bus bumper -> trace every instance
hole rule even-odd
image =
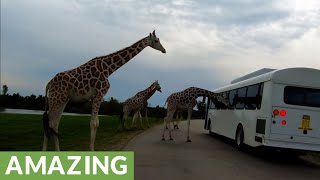
[[[277,139],[264,139],[262,144],[263,146],[281,148],[292,149],[308,151],[315,151],[320,152],[320,141],[319,139],[317,143],[311,143],[307,141],[303,142],[292,141],[288,141]]]

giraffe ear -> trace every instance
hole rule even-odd
[[[155,30],[152,32],[153,36],[156,36],[155,31]]]
[[[149,35],[149,38],[151,38],[152,34],[151,36],[151,32]]]

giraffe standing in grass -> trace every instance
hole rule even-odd
[[[201,96],[210,98],[220,102],[228,106],[228,100],[222,95],[203,89],[195,87],[191,87],[176,93],[171,94],[167,99],[166,104],[167,102],[167,114],[165,118],[164,119],[164,124],[163,129],[162,140],[165,140],[164,136],[166,128],[166,126],[168,126],[169,132],[169,136],[170,140],[172,140],[170,122],[174,121],[173,120],[173,117],[176,112],[183,111],[187,111],[188,113],[187,119],[188,121],[187,138],[187,142],[191,142],[189,133],[190,125],[190,121],[193,110],[197,102],[196,99]]]
[[[132,126],[135,125],[135,121],[137,117],[139,115],[140,125],[142,128],[142,119],[140,111],[143,109],[145,110],[145,118],[147,123],[147,127],[149,128],[149,124],[148,120],[147,111],[148,99],[157,91],[161,92],[161,88],[157,80],[155,82],[151,84],[148,88],[144,90],[139,92],[134,96],[126,100],[123,105],[123,111],[120,117],[122,128],[125,129],[125,123],[127,119],[129,114],[134,111],[134,115],[132,121]]]
[[[153,33],[146,37],[138,41],[132,45],[108,55],[97,57],[92,59],[86,63],[74,69],[58,73],[54,78],[50,80],[46,87],[46,101],[45,112],[43,116],[43,122],[45,134],[43,144],[43,150],[47,150],[48,141],[49,137],[53,135],[55,150],[60,150],[59,145],[58,130],[60,119],[66,105],[69,100],[78,102],[81,101],[91,101],[92,107],[90,127],[91,131],[90,136],[90,150],[93,151],[97,128],[99,127],[98,113],[102,99],[107,92],[110,86],[108,79],[109,76],[139,53],[146,47],[149,46],[166,54],[165,48],[161,44],[159,39],[153,30]]]

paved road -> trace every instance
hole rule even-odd
[[[247,180],[250,179],[268,180],[285,179],[293,180],[298,179],[305,179],[309,180],[314,179],[320,180],[320,168],[319,164],[314,164],[301,158],[285,157],[279,154],[263,154],[251,149],[246,152],[238,152],[233,146],[231,141],[221,137],[208,135],[207,131],[203,130],[203,120],[195,120],[191,122],[191,143],[186,143],[186,122],[181,123],[180,130],[173,131],[173,137],[174,141],[161,141],[162,126],[160,126],[150,129],[134,138],[126,147],[125,150],[135,151],[135,180],[180,180],[178,179],[186,180],[225,179],[229,180],[236,179],[238,180],[243,179]]]

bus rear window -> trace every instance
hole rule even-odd
[[[303,106],[316,107],[320,107],[320,89],[303,88],[299,87],[287,86],[284,89],[284,102],[287,104]]]

